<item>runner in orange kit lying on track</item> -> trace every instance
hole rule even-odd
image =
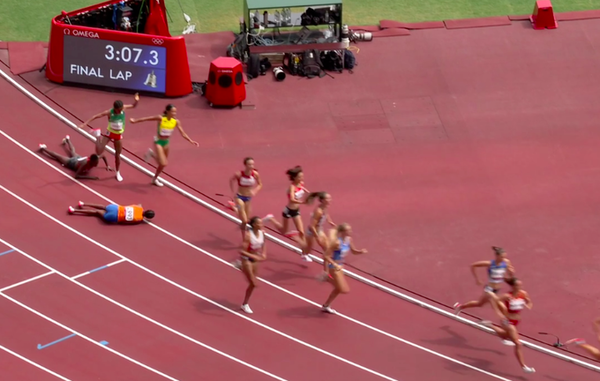
[[[144,210],[141,205],[133,205],[123,206],[115,204],[104,205],[94,204],[90,204],[79,201],[79,209],[75,209],[71,205],[68,210],[70,214],[79,214],[94,215],[101,218],[108,223],[127,224],[137,224],[142,222],[146,219],[152,219],[155,215],[154,211],[150,210]],[[87,207],[90,209],[83,209]]]

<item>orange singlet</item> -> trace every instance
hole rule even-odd
[[[141,222],[143,219],[143,212],[144,212],[143,208],[137,205],[131,205],[127,206],[118,206],[118,222]]]

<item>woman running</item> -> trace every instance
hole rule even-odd
[[[245,234],[241,251],[241,259],[235,262],[234,266],[242,271],[249,284],[246,290],[245,297],[241,309],[245,312],[249,314],[253,313],[249,306],[249,300],[254,290],[258,285],[257,277],[258,263],[262,261],[266,260],[267,254],[264,237],[263,224],[259,217],[254,217],[249,220],[250,228]]]
[[[519,339],[517,326],[521,320],[520,312],[526,307],[531,310],[533,305],[529,295],[526,291],[522,289],[522,282],[516,278],[512,277],[505,282],[511,286],[511,291],[499,297],[492,291],[488,291],[492,306],[501,320],[501,327],[496,327],[489,321],[481,321],[482,324],[494,330],[501,339],[506,340],[510,340],[515,346],[515,355],[524,372],[529,373],[534,373],[535,369],[527,366],[524,361],[524,357],[522,351],[522,344]]]
[[[507,259],[505,250],[499,247],[492,246],[492,248],[495,253],[495,259],[490,261],[482,261],[476,262],[471,265],[471,269],[477,285],[482,285],[476,270],[482,267],[487,268],[488,278],[488,284],[484,287],[484,291],[479,299],[468,302],[464,304],[456,303],[454,304],[455,314],[458,316],[462,310],[477,307],[481,307],[490,301],[489,294],[490,292],[495,294],[499,291],[501,283],[505,282],[505,280],[514,276],[514,268],[509,260]]]
[[[600,349],[597,348],[591,345],[586,343],[585,339],[581,338],[574,338],[576,339],[571,339],[565,342],[566,346],[573,344],[578,346],[589,353],[595,360],[600,361]],[[593,322],[593,328],[597,335],[597,338],[600,342],[600,317]]]
[[[83,157],[77,154],[68,134],[63,140],[62,143],[69,155],[68,157],[63,156],[55,152],[48,150],[45,144],[39,144],[39,150],[58,162],[65,167],[75,172],[75,178],[80,179],[99,180],[99,177],[86,175],[90,170],[98,166],[100,159],[104,160],[107,172],[112,170],[108,165],[106,158],[102,155],[93,154],[88,157],[87,156]]]
[[[358,250],[355,248],[351,237],[352,232],[349,223],[339,224],[336,229],[330,229],[329,245],[324,255],[324,260],[328,266],[329,278],[329,282],[333,284],[334,288],[322,308],[323,312],[334,314],[337,312],[330,307],[331,304],[339,294],[347,294],[349,291],[349,287],[344,276],[343,269],[344,260],[349,251],[356,255],[368,253],[366,249]]]
[[[102,135],[100,129],[94,129],[93,134],[98,138],[96,141],[96,154],[100,155],[104,152],[105,148],[109,141],[112,141],[115,151],[115,163],[116,177],[119,182],[124,180],[120,173],[120,157],[122,150],[122,142],[126,121],[124,110],[137,107],[139,99],[139,95],[137,92],[134,97],[134,103],[130,105],[124,105],[121,100],[116,100],[113,104],[113,108],[95,115],[80,126],[81,130],[82,129],[94,120],[104,117],[108,118],[108,124],[106,132]]]
[[[311,215],[311,219],[306,236],[305,245],[303,246],[302,253],[303,257],[308,257],[310,260],[310,254],[315,239],[324,251],[326,251],[328,246],[328,239],[324,229],[325,222],[334,227],[337,225],[332,221],[328,212],[328,208],[331,202],[331,195],[325,192],[313,192],[308,195],[305,203],[311,205],[314,199],[318,198],[320,202]],[[327,274],[328,270],[327,264],[324,261],[324,273]]]
[[[262,187],[261,179],[258,172],[254,167],[254,159],[248,156],[244,161],[245,168],[241,171],[235,173],[230,180],[230,186],[231,190],[234,195],[233,200],[229,202],[230,208],[236,212],[241,220],[241,224],[242,238],[244,239],[247,230],[248,218],[251,214],[251,199],[259,192]],[[237,181],[237,194],[235,190],[235,184]]]
[[[304,186],[303,180],[304,178],[303,171],[300,165],[286,171],[291,183],[287,191],[288,202],[282,213],[283,219],[283,223],[281,223],[275,219],[273,214],[269,214],[263,218],[263,222],[271,221],[275,226],[279,232],[289,238],[296,237],[298,242],[303,246],[305,245],[304,238],[304,232],[302,220],[300,214],[300,205],[305,203],[304,198],[309,192]],[[289,219],[292,219],[295,225],[297,230],[288,232]],[[308,262],[312,261],[309,256],[302,255],[303,259]]]
[[[137,119],[131,118],[130,121],[132,124],[149,121],[153,121],[158,122],[157,130],[157,134],[154,139],[154,146],[156,151],[149,149],[145,156],[145,161],[149,163],[150,157],[154,158],[158,164],[152,184],[160,187],[164,185],[157,179],[167,165],[169,152],[169,140],[175,128],[177,128],[183,138],[197,147],[200,145],[195,141],[191,140],[182,128],[181,123],[176,117],[177,111],[176,107],[171,104],[166,106],[163,115],[145,117]]]
[[[104,205],[85,203],[80,200],[78,205],[80,209],[76,209],[69,205],[68,212],[71,214],[79,214],[96,216],[102,218],[105,222],[123,224],[138,224],[144,221],[144,219],[151,219],[155,216],[155,212],[151,210],[144,210],[142,205],[133,205],[123,206],[115,204]]]

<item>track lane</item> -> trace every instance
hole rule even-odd
[[[8,295],[52,319],[60,322],[89,337],[107,341],[110,347],[179,380],[198,379],[205,377],[216,380],[226,380],[240,377],[251,380],[267,380],[272,378],[266,376],[181,338],[140,318],[56,275],[10,290]],[[128,287],[125,279],[119,286]],[[39,289],[44,289],[46,293],[40,294]],[[138,373],[137,379],[141,379]]]
[[[72,333],[34,314],[10,301],[4,297],[0,297],[0,307],[3,312],[3,324],[0,324],[0,344],[41,365],[54,371],[71,380],[82,380],[105,379],[120,381],[142,379],[150,381],[159,380],[165,380],[165,378],[158,375],[114,354],[79,337],[74,337],[43,349],[39,350],[37,344],[46,345]],[[38,289],[36,293],[42,297],[48,297]]]
[[[107,183],[99,183],[92,185],[96,188],[103,188],[103,192],[107,192],[109,193],[114,190],[116,194],[124,194],[128,191],[132,194],[137,193],[141,193],[137,199],[144,198],[143,194],[146,194],[145,189],[142,184],[144,184],[143,178],[141,181],[137,183],[134,182],[126,187],[112,186],[108,186]],[[179,218],[179,216],[175,216],[172,220],[173,222],[173,226],[177,226],[177,221]],[[221,237],[209,237],[209,239],[212,239],[218,243],[221,239]],[[150,197],[153,200],[161,200],[163,197]],[[179,229],[176,233],[184,235],[188,233],[182,233]],[[161,194],[161,196],[165,194],[160,192],[164,190],[160,190],[155,194]],[[233,226],[232,231],[234,232],[237,230]],[[224,258],[231,254],[225,253]],[[356,295],[356,289],[352,293]],[[290,253],[287,253],[288,258],[289,257]],[[191,227],[189,231],[193,230]],[[192,236],[190,233],[190,237]]]
[[[89,223],[94,223],[93,219],[85,218],[84,216],[81,223],[77,223],[77,228],[81,228],[82,226],[80,225],[84,225],[88,222],[85,222],[91,220],[93,221]],[[197,253],[190,253],[190,256],[188,260],[178,261],[179,262],[188,263],[193,263],[187,261],[193,261],[193,257],[197,257]],[[143,261],[148,259],[148,253],[143,253],[139,250],[136,250],[136,252],[140,253],[143,258],[141,258],[138,260],[143,262]],[[283,261],[284,262],[288,260],[289,260],[290,255],[289,252],[283,252],[285,253],[280,253],[286,257],[282,257]],[[185,269],[173,268],[174,273],[183,274],[185,273]],[[170,245],[165,245],[164,248],[164,252],[168,252],[171,251],[172,253],[173,249],[168,247],[172,246]],[[202,264],[203,268],[206,268],[209,273],[213,271],[210,267],[206,267],[211,265],[206,264]],[[190,274],[190,279],[194,279],[197,278],[197,274]],[[73,217],[67,216],[66,221],[70,221],[69,218],[71,219],[75,218],[82,219],[78,217]],[[476,363],[480,363],[481,361],[477,359],[472,360]],[[174,264],[168,265],[165,262],[165,266],[168,267],[172,267],[173,265]],[[178,250],[177,249],[177,252],[180,256],[182,252],[183,251]],[[393,303],[398,303],[397,299],[393,299]],[[283,273],[286,273],[286,271],[289,275],[289,271],[287,271],[284,269]],[[373,292],[372,288],[368,290],[371,292]],[[304,285],[300,288],[305,289]],[[413,308],[418,309],[417,307],[412,306]],[[294,256],[294,260],[298,257]],[[277,258],[275,258],[275,261],[277,261]],[[235,225],[234,227],[233,226],[235,232]],[[124,249],[127,250],[126,246]],[[219,252],[219,250],[215,250],[218,252]],[[178,280],[181,278],[177,278]],[[223,265],[218,264],[221,266]],[[197,228],[196,231],[198,231]],[[115,232],[117,232],[116,229]],[[325,291],[328,292],[328,291],[329,290]],[[471,331],[473,331],[472,328]],[[296,265],[295,263],[294,266]],[[303,265],[298,265],[301,266]],[[306,275],[301,275],[304,276]],[[426,311],[421,311],[424,312]],[[477,333],[480,334],[482,333]]]
[[[16,356],[9,353],[9,352],[0,349],[0,369],[2,369],[5,376],[13,380],[26,381],[54,381],[61,380],[65,381],[69,379],[63,376],[63,378],[56,376],[44,370],[39,368]]]

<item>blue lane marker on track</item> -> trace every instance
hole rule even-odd
[[[7,254],[8,254],[15,251],[16,250],[12,250],[13,249],[0,253],[0,256]]]
[[[88,273],[90,273],[90,274],[106,268],[108,268],[108,266],[106,265],[99,267],[95,269],[89,271]]]
[[[72,334],[70,335],[65,337],[57,340],[48,344],[44,345],[38,344],[37,349],[40,350],[45,348],[63,341],[76,336],[76,334]]]
[[[110,343],[109,342],[105,341],[100,341],[100,345],[101,344],[105,346],[106,346]]]

